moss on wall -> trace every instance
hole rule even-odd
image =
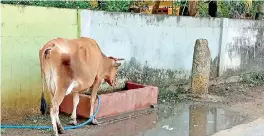
[[[153,85],[159,87],[159,92],[161,95],[163,91],[170,90],[178,93],[182,93],[182,86],[187,84],[190,80],[189,76],[191,71],[181,70],[161,69],[153,68],[149,66],[147,62],[146,61],[144,65],[137,60],[133,57],[128,61],[126,61],[123,63],[118,71],[117,77],[120,78],[130,80],[134,82],[150,85]]]

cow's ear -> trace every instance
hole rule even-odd
[[[120,63],[115,63],[114,67],[115,66],[117,68],[122,64]]]
[[[117,59],[111,56],[107,57],[110,59],[116,60]]]

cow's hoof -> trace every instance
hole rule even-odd
[[[90,123],[93,125],[98,125],[99,123],[96,119],[92,119],[94,120]]]
[[[60,134],[64,134],[65,132],[64,128],[63,127],[59,127],[61,128],[58,128],[58,133]]]
[[[76,126],[77,125],[77,121],[76,120],[72,120],[69,122],[69,126],[70,125]]]
[[[59,136],[58,133],[55,132],[51,135],[54,136]]]

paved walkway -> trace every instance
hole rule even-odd
[[[238,125],[233,127],[229,129],[223,130],[211,136],[264,136],[264,120],[263,118],[259,118],[252,122],[245,124]]]

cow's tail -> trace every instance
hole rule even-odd
[[[47,107],[47,105],[44,94],[45,88],[45,82],[44,84],[45,80],[45,74],[43,68],[43,62],[45,58],[46,60],[47,55],[50,52],[51,48],[48,48],[44,50],[44,53],[42,52],[39,53],[40,60],[41,70],[41,76],[42,88],[41,101],[40,106],[40,110],[42,114],[45,114]]]

